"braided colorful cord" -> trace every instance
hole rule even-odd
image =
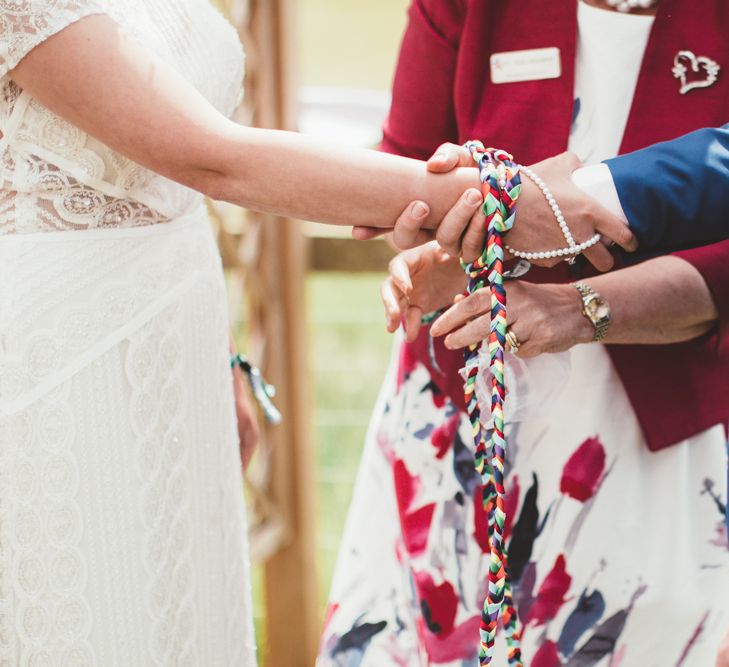
[[[504,365],[505,339],[507,330],[506,303],[503,274],[504,252],[503,234],[512,228],[515,217],[515,204],[520,192],[519,167],[506,151],[490,148],[486,149],[480,142],[470,142],[465,145],[479,167],[484,199],[483,210],[486,216],[487,238],[483,253],[475,262],[462,264],[469,277],[467,293],[471,294],[488,285],[491,297],[491,320],[488,344],[491,379],[491,413],[493,428],[485,434],[481,424],[481,411],[476,394],[479,345],[473,345],[465,351],[466,382],[465,397],[475,445],[475,464],[482,481],[482,501],[488,520],[488,535],[490,550],[490,564],[488,578],[488,591],[481,618],[479,658],[480,665],[490,665],[493,658],[496,635],[500,617],[506,634],[509,665],[522,667],[520,636],[508,572],[508,558],[504,542],[505,518],[504,464],[506,445],[503,404],[505,396]]]

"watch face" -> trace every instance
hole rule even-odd
[[[592,319],[599,320],[610,316],[610,310],[608,304],[602,297],[594,297],[585,304],[585,308]]]

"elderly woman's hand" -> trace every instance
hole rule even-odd
[[[547,183],[563,212],[574,238],[578,243],[589,239],[598,231],[609,242],[614,242],[629,251],[636,250],[637,241],[625,223],[601,206],[572,182],[571,175],[582,164],[572,153],[564,153],[533,165],[531,169]],[[472,261],[481,254],[485,239],[485,217],[481,209],[482,197],[476,189],[467,190],[445,217],[434,233],[420,228],[429,211],[421,202],[415,202],[402,213],[395,225],[393,239],[399,248],[413,247],[434,236],[447,253]],[[566,242],[544,195],[530,178],[523,176],[521,193],[517,206],[516,224],[507,236],[509,245],[523,251],[542,251],[566,247]],[[473,162],[469,152],[461,146],[453,144],[443,144],[428,162],[428,170],[434,173],[446,173],[458,167],[471,166]],[[585,251],[586,258],[597,268],[604,271],[613,267],[613,257],[602,243]],[[354,237],[360,239],[371,238],[383,231],[355,228]],[[562,258],[536,260],[532,263],[550,267],[562,262]]]
[[[582,302],[576,289],[570,285],[540,285],[519,281],[506,283],[508,325],[520,344],[518,354],[522,357],[532,357],[547,352],[558,352],[566,350],[579,343],[590,342],[594,336],[594,328],[582,312]],[[479,343],[488,337],[490,324],[490,295],[487,287],[469,296],[461,299],[435,321],[431,328],[431,334],[435,337],[446,335],[445,346],[451,349],[456,349]]]
[[[466,278],[459,261],[446,254],[435,241],[398,254],[390,263],[388,277],[382,284],[381,291],[388,331],[392,333],[396,331],[402,320],[407,341],[413,341],[418,335],[423,315],[441,308],[451,303],[455,295],[463,291],[466,285]]]

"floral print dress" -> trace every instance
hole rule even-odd
[[[645,667],[712,666],[719,640],[729,626],[729,549],[725,519],[726,438],[722,425],[658,453],[649,452],[622,386],[602,345],[587,345],[571,349],[569,380],[558,391],[548,413],[508,427],[507,540],[517,608],[524,628],[523,651],[525,664],[531,667]],[[427,369],[403,346],[392,364],[369,435],[335,575],[318,663],[318,667],[476,667],[479,620],[488,564],[485,526],[467,419],[438,391]],[[503,652],[495,665],[507,664]]]
[[[510,384],[514,405],[506,404],[507,430],[507,543],[516,604],[523,629],[523,659],[528,667],[709,667],[713,664],[720,639],[729,628],[729,549],[726,520],[727,440],[723,424],[657,453],[649,451],[627,395],[603,345],[594,344],[530,360],[523,385]],[[425,367],[413,346],[398,345],[370,428],[331,591],[317,667],[476,667],[479,623],[488,572],[487,537],[469,421],[438,387],[459,385],[458,378],[438,377],[438,363]],[[569,148],[588,164],[612,157],[620,145],[652,22],[651,18],[604,11],[579,2],[574,116]],[[496,667],[507,665],[503,638],[497,638]],[[507,354],[507,370],[517,368],[514,358]]]

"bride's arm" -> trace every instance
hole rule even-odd
[[[68,27],[33,49],[12,72],[12,79],[45,106],[104,143],[147,168],[216,198],[258,210],[334,224],[391,227],[409,202],[422,199],[431,206],[427,226],[435,227],[464,190],[477,184],[476,169],[462,169],[451,175],[430,175],[422,162],[371,151],[327,145],[294,133],[256,129],[240,126],[217,112],[190,83],[150,51],[126,36],[116,23],[106,15],[89,16]]]

